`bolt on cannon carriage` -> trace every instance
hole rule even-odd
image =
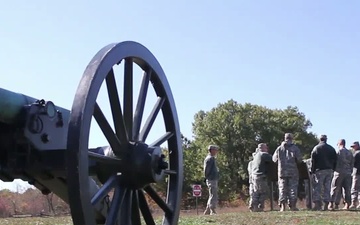
[[[52,192],[69,204],[73,223],[77,225],[113,224],[124,225],[156,224],[149,205],[149,198],[162,210],[162,224],[173,225],[178,224],[183,177],[182,146],[177,112],[171,90],[163,70],[154,55],[142,45],[136,42],[127,41],[108,45],[103,48],[95,55],[86,68],[76,91],[71,111],[55,105],[52,101],[34,98],[0,88],[0,180],[11,182],[17,178],[28,182],[46,194]],[[106,145],[93,148],[89,148],[89,136],[92,118],[96,123],[107,141]],[[160,135],[156,141],[149,143],[147,138],[156,118],[162,116],[166,132]],[[134,108],[133,87],[133,65],[139,66],[143,71],[138,99]],[[112,119],[108,119],[99,104],[97,97],[102,85],[106,87]],[[152,110],[146,119],[143,114],[149,86],[154,89],[157,98]],[[118,91],[115,69],[118,64],[123,64],[123,94]],[[167,187],[165,198],[154,188],[154,184],[166,182]],[[164,154],[160,145],[167,144],[168,153]],[[108,196],[111,190],[113,194],[111,200]]]

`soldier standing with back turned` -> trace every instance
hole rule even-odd
[[[351,187],[352,179],[351,175],[353,170],[353,154],[345,146],[345,139],[340,139],[338,142],[337,161],[336,168],[333,175],[331,186],[331,202],[329,208],[331,210],[338,209],[342,193],[342,188],[344,188],[345,201],[345,205],[343,209],[348,209],[350,205],[351,199]]]
[[[306,197],[306,205],[307,209],[311,209],[312,207],[312,202],[310,201],[312,196],[312,191],[313,183],[313,177],[311,173],[311,158],[309,158],[305,160],[302,161],[306,164],[308,170],[309,176],[310,174],[309,179],[305,179],[304,182]]]
[[[349,208],[351,209],[360,208],[360,205],[356,206],[359,202],[360,182],[360,148],[359,143],[360,142],[356,141],[351,146],[355,152],[354,153],[354,161],[352,179],[351,198],[351,204]]]
[[[262,211],[264,210],[265,200],[268,195],[268,188],[269,190],[268,184],[267,173],[269,170],[269,164],[272,163],[272,158],[268,151],[268,146],[264,143],[260,143],[258,146],[259,151],[254,157],[252,164],[252,182],[253,186],[252,195],[252,201],[250,206],[250,210],[254,212]]]
[[[209,196],[206,209],[204,212],[204,215],[215,215],[216,213],[215,208],[216,210],[218,199],[218,184],[219,174],[218,169],[216,163],[216,159],[215,157],[219,149],[219,147],[215,145],[210,145],[209,144],[208,149],[209,152],[204,161],[204,173],[206,181],[209,191]]]
[[[278,179],[279,199],[280,211],[285,211],[285,207],[287,202],[291,211],[296,211],[298,210],[296,206],[297,202],[297,197],[299,178],[299,174],[297,164],[302,162],[302,156],[300,150],[293,142],[293,135],[290,133],[285,133],[285,140],[275,151],[272,158],[274,162],[278,164]]]
[[[251,159],[248,164],[247,171],[248,169],[249,183],[249,197],[250,195],[249,202],[249,208],[251,211],[251,207],[253,200],[252,198],[253,194],[253,190],[252,173],[252,165],[253,159]],[[252,153],[253,157],[254,157],[256,153],[254,153],[256,152]]]
[[[312,173],[314,177],[314,181],[313,200],[315,204],[314,206],[314,210],[321,210],[322,200],[324,203],[324,210],[328,210],[329,204],[331,200],[330,196],[331,182],[334,169],[335,171],[337,160],[337,155],[335,149],[331,145],[327,144],[327,135],[321,135],[319,144],[314,147],[311,153],[312,165]]]

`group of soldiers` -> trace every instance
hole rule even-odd
[[[310,189],[307,190],[308,195],[312,195],[312,203],[307,197],[307,207],[316,210],[334,210],[339,209],[340,202],[343,197],[344,201],[344,210],[351,209],[360,208],[358,196],[360,189],[360,149],[359,142],[353,142],[350,149],[346,149],[346,143],[344,139],[339,140],[337,146],[337,150],[327,143],[327,135],[320,135],[319,142],[313,149],[309,159],[304,160],[301,152],[298,146],[293,142],[294,136],[290,133],[284,134],[284,140],[276,149],[273,155],[270,154],[266,143],[260,143],[253,154],[253,159],[248,163],[250,201],[249,206],[250,211],[257,212],[264,210],[265,201],[269,195],[268,177],[271,166],[277,165],[277,175],[279,196],[278,203],[281,211],[285,211],[287,207],[292,211],[298,211],[297,204],[298,197],[299,175],[298,165],[306,162],[309,172],[309,178],[307,182],[311,182]],[[205,215],[215,215],[218,199],[218,188],[219,172],[216,162],[216,156],[220,147],[213,145],[209,145],[207,150],[209,152],[204,161],[204,171],[205,181],[209,191],[209,196],[206,208],[204,212]]]
[[[300,150],[293,141],[293,134],[286,133],[283,142],[278,146],[273,155],[269,154],[266,143],[260,143],[253,154],[253,159],[248,163],[249,183],[250,183],[249,190],[250,196],[249,207],[250,211],[258,212],[264,210],[264,203],[269,191],[268,180],[270,168],[272,163],[276,163],[278,172],[277,176],[278,180],[279,202],[280,211],[285,211],[287,205],[291,211],[298,211],[297,205],[299,180],[299,172],[298,165],[305,162],[308,167],[310,176],[308,182],[311,182],[311,190],[307,189],[307,194],[312,196],[312,203],[307,197],[307,207],[316,210],[334,210],[338,209],[342,196],[344,200],[344,209],[351,209],[360,208],[358,197],[360,189],[360,151],[359,142],[354,142],[351,146],[352,150],[346,149],[346,143],[344,139],[339,140],[337,146],[337,150],[327,143],[327,135],[321,135],[319,139],[319,143],[313,148],[310,159],[303,160],[302,155]]]

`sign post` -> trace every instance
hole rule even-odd
[[[199,214],[198,211],[198,197],[201,197],[202,192],[201,189],[202,189],[201,185],[197,184],[193,184],[195,185],[192,185],[193,193],[193,197],[195,197],[195,201],[196,205],[197,215]]]

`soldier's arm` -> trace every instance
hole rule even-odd
[[[277,148],[274,153],[272,157],[272,161],[276,163],[278,162],[278,154],[279,148]]]
[[[252,161],[249,161],[247,169],[249,174],[251,173],[252,168],[251,167]]]
[[[208,158],[210,159],[207,159],[205,163],[204,174],[206,179],[209,179],[207,178],[211,175],[212,169],[214,162],[213,158]]]
[[[314,147],[311,153],[311,172],[314,173],[315,173],[315,159],[317,151],[317,149],[318,148]]]
[[[358,168],[358,167],[360,163],[360,161],[359,156],[360,156],[357,152],[354,156],[354,168]]]
[[[353,154],[349,154],[350,160],[350,164],[353,168],[354,163],[354,159]]]
[[[333,161],[334,161],[333,169],[335,172],[337,163],[338,158],[338,154],[337,154],[335,149],[333,147],[333,153],[334,151],[333,155],[334,159]]]
[[[302,160],[302,155],[300,150],[296,145],[295,148],[296,146],[295,156],[298,163],[301,163],[303,159]]]

